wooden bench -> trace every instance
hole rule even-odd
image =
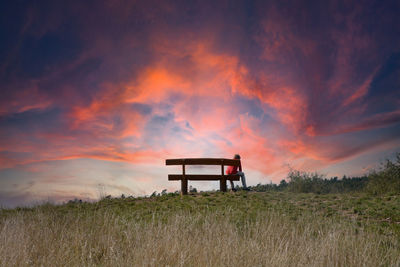
[[[205,180],[209,181],[212,180],[220,181],[220,191],[227,192],[226,180],[238,181],[240,180],[240,176],[236,174],[232,175],[226,175],[224,172],[224,166],[238,166],[241,164],[239,159],[210,158],[185,158],[181,159],[166,159],[166,165],[182,165],[182,174],[168,174],[168,181],[177,181],[181,180],[181,195],[187,195],[188,191],[188,180],[196,181]],[[186,165],[221,165],[221,174],[214,175],[206,174],[186,174],[185,169]]]

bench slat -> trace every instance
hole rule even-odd
[[[220,175],[201,175],[189,174],[191,175],[186,174],[185,177],[188,180],[221,180],[222,176]],[[171,181],[175,181],[182,180],[183,175],[177,174],[169,174],[168,176],[168,180]],[[241,178],[237,175],[224,175],[225,180],[239,181],[240,179]]]
[[[214,158],[187,158],[183,159],[166,159],[166,165],[181,165],[185,164],[186,165],[220,165],[222,164],[226,166],[239,166],[240,164],[240,160],[234,159]]]

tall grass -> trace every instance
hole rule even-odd
[[[230,207],[222,207],[208,212],[178,211],[171,213],[167,211],[152,211],[146,220],[134,214],[122,215],[109,208],[97,210],[83,210],[79,213],[61,212],[56,209],[39,209],[16,212],[10,215],[0,217],[0,266],[91,266],[95,265],[108,266],[398,266],[400,262],[400,246],[398,237],[382,235],[366,230],[350,221],[336,218],[326,218],[309,212],[295,218],[289,214],[272,210],[259,210],[256,214],[237,213]]]

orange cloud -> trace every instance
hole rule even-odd
[[[148,162],[156,162],[168,156],[207,155],[229,155],[240,152],[246,160],[249,167],[267,174],[281,171],[285,162],[295,161],[300,158],[307,158],[322,162],[331,162],[337,156],[329,156],[330,144],[323,148],[316,147],[314,139],[324,134],[319,124],[314,122],[309,110],[311,103],[303,84],[295,82],[289,70],[287,75],[282,75],[270,67],[262,71],[256,71],[242,62],[238,54],[216,49],[212,34],[205,36],[198,36],[189,41],[185,38],[172,39],[168,36],[159,33],[150,37],[151,43],[147,45],[153,50],[155,60],[148,63],[139,69],[132,70],[131,76],[121,80],[101,84],[89,104],[70,103],[69,123],[69,134],[39,133],[37,137],[46,139],[56,150],[38,152],[38,161],[86,158],[137,163]],[[263,33],[255,38],[263,47],[263,60],[277,64],[287,64],[290,57],[298,47],[302,54],[319,58],[312,54],[317,45],[308,39],[302,39],[291,31],[292,22],[278,19],[262,23]],[[236,97],[259,101],[263,113],[272,119],[267,123],[274,123],[285,128],[282,132],[274,129],[275,135],[266,137],[261,133],[271,125],[260,126],[261,120],[239,110],[235,101]],[[375,74],[373,72],[354,92],[345,91],[343,105],[348,106],[365,96]],[[347,84],[348,77],[340,70],[329,83],[329,91],[342,90]],[[359,125],[350,125],[346,127],[338,127],[338,133],[363,129],[371,125],[375,125],[381,117],[377,117]],[[152,116],[164,116],[171,112],[171,120],[168,124],[151,131]],[[147,115],[130,107],[136,104],[151,106],[152,111]],[[40,105],[27,105],[20,110],[27,110],[35,107],[44,108],[52,102],[42,101]],[[322,74],[316,73],[313,83],[322,84]],[[387,115],[386,125],[397,118],[397,114]],[[347,59],[348,55],[343,51],[343,58],[339,60],[338,64]],[[180,130],[179,137],[174,136],[174,130]],[[27,148],[26,151],[34,151],[38,148]],[[104,141],[109,145],[98,145]]]

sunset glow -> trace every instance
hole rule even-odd
[[[278,1],[256,1],[251,4],[246,1],[179,2],[159,1],[25,1],[10,1],[2,4],[0,67],[0,206],[24,205],[43,200],[60,201],[76,198],[94,200],[104,193],[114,195],[145,195],[165,188],[172,192],[180,188],[179,182],[167,182],[167,174],[172,171],[165,166],[165,158],[196,157],[219,157],[230,158],[236,153],[240,154],[249,185],[281,181],[290,168],[322,172],[329,176],[363,175],[400,149],[400,25],[398,21],[399,1],[317,1],[306,6],[300,1],[289,5]],[[201,190],[219,188],[216,182],[191,183]]]

